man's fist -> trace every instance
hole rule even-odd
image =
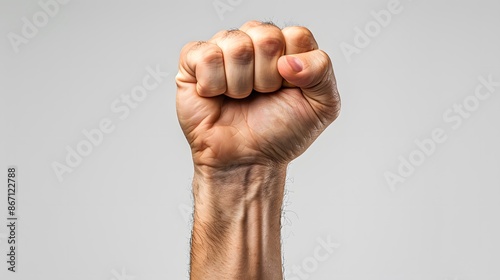
[[[193,42],[186,45],[181,51],[179,70],[176,80],[178,89],[177,96],[177,112],[180,124],[191,147],[195,165],[217,168],[254,164],[288,163],[305,151],[318,136],[338,115],[340,108],[340,101],[331,62],[327,54],[318,49],[318,45],[310,31],[303,27],[288,27],[282,30],[272,24],[251,21],[244,24],[239,30],[221,31],[207,42]]]

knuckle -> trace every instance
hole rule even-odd
[[[263,54],[263,55],[272,56],[280,55],[283,53],[284,47],[284,42],[281,38],[272,36],[267,36],[269,37],[264,37],[254,40],[254,44],[255,48],[259,50],[259,52]]]
[[[216,45],[205,42],[194,42],[186,46],[188,49],[185,60],[189,62],[193,65],[193,71],[197,71],[194,68],[198,65],[202,64],[203,65],[208,65],[213,67],[217,67],[223,64],[223,54],[221,49]]]
[[[245,64],[249,64],[253,61],[254,53],[253,46],[250,41],[249,43],[244,43],[238,44],[233,47],[229,50],[227,54],[229,58],[238,63]]]
[[[241,28],[243,29],[247,28],[251,28],[257,26],[261,24],[259,21],[254,20],[250,20],[243,24]]]
[[[318,47],[315,39],[312,33],[309,29],[304,27],[296,26],[297,27],[292,27],[285,30],[284,29],[284,33],[287,43],[291,44],[295,47],[301,49],[305,51],[309,51],[313,50]]]
[[[280,28],[272,21],[262,21],[258,23],[261,24],[259,25],[266,27],[270,27],[278,29]]]
[[[250,36],[254,46],[256,52],[265,55],[269,56],[273,56],[282,55],[284,51],[285,47],[285,39],[281,30],[273,25],[266,24],[262,25],[262,24],[248,31],[248,35]]]
[[[192,52],[193,51],[199,50],[201,48],[205,47],[209,45],[208,42],[204,41],[194,41],[196,42],[192,42],[185,45],[185,47],[187,50]]]
[[[201,63],[212,65],[219,65],[223,64],[223,54],[221,50],[217,48],[211,48],[204,51],[202,56],[200,57]]]
[[[253,44],[251,38],[243,32],[238,30],[225,31],[223,39],[220,43],[220,46],[222,49],[225,57],[230,59],[236,62],[236,63],[247,64],[251,63],[253,61],[254,53]]]

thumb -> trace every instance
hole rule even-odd
[[[281,56],[278,62],[278,70],[281,76],[289,83],[300,88],[305,96],[314,108],[330,116],[332,122],[336,118],[340,109],[340,99],[336,85],[336,82],[331,61],[328,55],[324,52],[320,50],[314,50],[308,52],[297,54]]]

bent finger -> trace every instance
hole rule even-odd
[[[196,90],[199,96],[210,97],[222,94],[226,91],[226,83],[223,56],[222,50],[215,44],[208,42],[193,42],[186,45],[181,52],[180,68],[180,72],[177,80],[187,82],[196,83]]]

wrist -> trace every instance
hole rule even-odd
[[[269,199],[281,197],[283,191],[287,165],[285,164],[271,163],[269,164],[250,164],[234,166],[223,168],[216,168],[204,165],[195,165],[194,169],[193,188],[193,193],[196,205],[197,200],[207,199],[214,200],[215,203],[231,203],[235,206],[240,203],[251,200],[255,198],[262,198]],[[279,183],[283,180],[283,184]],[[262,197],[258,195],[266,195]]]
[[[231,271],[233,279],[245,278],[251,275],[250,279],[281,279],[281,254],[280,231],[281,211],[286,173],[286,165],[278,164],[272,165],[250,165],[228,168],[223,170],[204,166],[195,166],[195,175],[193,181],[193,192],[195,209],[192,242],[192,275],[196,275],[197,268],[203,269],[205,280],[207,276],[207,271],[212,271],[214,278],[222,276],[216,271]]]

